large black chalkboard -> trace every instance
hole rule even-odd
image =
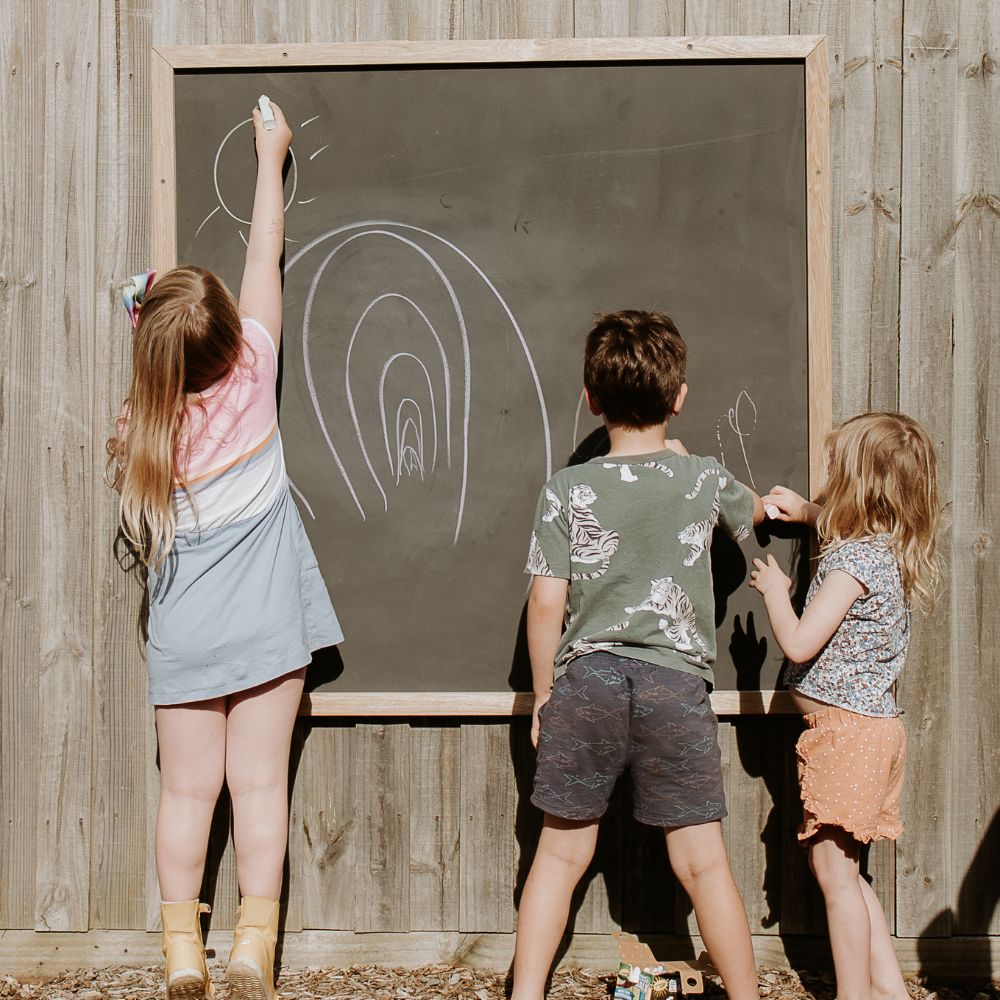
[[[778,481],[805,492],[809,467],[805,87],[802,61],[760,61],[392,66],[253,71],[178,71],[175,78],[177,259],[210,266],[238,289],[253,188],[252,133],[244,123],[258,95],[265,92],[283,106],[295,133],[288,192],[281,426],[288,467],[306,526],[347,636],[328,686],[343,691],[493,691],[531,687],[521,631],[527,578],[522,575],[535,498],[547,475],[599,443],[598,425],[580,404],[582,340],[596,311],[657,308],[672,315],[690,345],[689,400],[672,429],[693,451],[720,456],[737,477],[763,491]],[[788,568],[796,563],[797,541],[760,535],[742,547],[717,544],[712,552],[720,591],[718,687],[773,688],[782,661],[757,598],[745,585],[747,560],[766,547]]]

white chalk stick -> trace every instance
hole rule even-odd
[[[780,512],[777,506],[767,503],[769,504],[764,504],[764,511],[768,518],[773,519],[777,518]]]
[[[272,130],[275,126],[275,117],[270,105],[270,99],[265,95],[261,95],[258,101],[263,126],[265,130]]]

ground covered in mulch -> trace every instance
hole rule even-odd
[[[507,986],[505,974],[442,966],[427,966],[416,969],[395,969],[378,966],[367,966],[348,969],[307,969],[283,972],[278,983],[278,993],[282,1000],[356,1000],[360,998],[400,1000],[505,1000]],[[115,967],[96,970],[81,970],[46,979],[18,979],[0,973],[0,998],[32,998],[88,1000],[143,1000],[164,996],[161,969]],[[832,973],[796,973],[785,969],[760,969],[760,993],[768,1000],[832,1000],[836,997]],[[574,970],[556,973],[548,996],[554,1000],[609,1000],[613,977]],[[912,1000],[996,1000],[998,992],[971,988],[938,988],[932,991],[913,979],[907,983]],[[214,963],[211,970],[217,989],[217,1000],[224,1000],[227,994],[222,966]],[[707,979],[704,1000],[723,1000],[725,995],[717,984]]]

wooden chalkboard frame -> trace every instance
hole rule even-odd
[[[151,54],[151,104],[157,111],[152,117],[151,150],[154,267],[168,270],[177,260],[174,78],[177,71],[340,66],[519,64],[713,60],[802,62],[805,72],[805,99],[808,338],[809,446],[809,490],[815,492],[823,474],[823,441],[832,425],[832,317],[828,55],[825,36],[681,37],[586,39],[408,41],[315,44],[154,47]],[[503,692],[320,692],[304,695],[300,714],[310,716],[507,716],[531,714],[531,693]],[[777,691],[714,691],[711,698],[718,715],[784,714],[794,711],[788,693]]]

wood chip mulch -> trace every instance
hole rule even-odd
[[[507,988],[506,974],[446,966],[426,966],[415,969],[396,969],[379,966],[368,966],[346,969],[313,968],[283,971],[277,986],[281,1000],[359,1000],[364,997],[391,1000],[505,1000]],[[69,972],[56,977],[19,979],[0,973],[0,998],[60,1000],[151,1000],[165,997],[161,968],[113,967]],[[784,969],[760,968],[760,994],[766,1000],[836,1000],[832,973],[798,973]],[[548,996],[553,1000],[608,1000],[612,991],[613,977],[570,969],[554,974]],[[912,978],[907,984],[912,1000],[1000,1000],[999,991],[944,986],[932,991]],[[225,1000],[227,993],[222,965],[213,964],[211,971],[217,990],[217,1000]],[[724,1000],[725,994],[717,984],[707,979],[704,1000]]]

